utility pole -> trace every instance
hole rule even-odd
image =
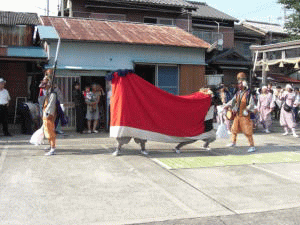
[[[64,4],[64,0],[61,0],[61,17],[64,17],[64,7],[65,9]]]
[[[46,12],[47,10],[46,15],[49,16],[49,1],[51,0],[47,0],[47,3]]]

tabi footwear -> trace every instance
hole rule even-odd
[[[177,148],[175,147],[173,150],[175,153],[180,154],[182,152]]]
[[[256,150],[256,148],[255,147],[251,147],[248,149],[248,153],[255,152]]]
[[[237,145],[234,143],[229,143],[231,144],[227,144],[227,147],[235,147]]]
[[[141,154],[146,155],[150,154],[145,150],[141,150]]]
[[[114,156],[119,156],[120,155],[120,151],[121,150],[117,149],[111,154]]]
[[[50,151],[45,154],[46,156],[50,156],[55,154],[55,150],[57,149],[51,148]]]

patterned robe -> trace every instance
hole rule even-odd
[[[290,128],[291,129],[296,127],[296,124],[292,109],[290,112],[285,111],[283,106],[285,103],[290,106],[293,107],[295,103],[296,97],[295,93],[293,93],[285,92],[281,97],[281,99],[283,102],[280,113],[280,125],[286,127]]]
[[[272,123],[271,113],[272,109],[271,110],[271,105],[273,98],[272,94],[270,93],[266,94],[263,94],[259,95],[258,99],[258,103],[257,108],[259,112],[259,121],[264,125],[266,129],[270,127]]]

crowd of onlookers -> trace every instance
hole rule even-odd
[[[280,124],[284,129],[283,135],[288,135],[290,130],[294,137],[298,137],[295,131],[296,124],[299,120],[299,116],[300,96],[299,88],[293,87],[288,83],[285,87],[279,86],[273,87],[272,83],[267,85],[260,88],[254,88],[250,91],[254,100],[255,107],[250,115],[253,122],[253,129],[259,130],[262,129],[265,133],[270,133],[272,129],[272,122],[275,120],[279,120]],[[219,98],[224,105],[231,100],[236,92],[237,91],[232,84],[229,88],[225,85],[221,84],[217,92]],[[226,117],[226,112],[222,112],[223,114],[224,121],[227,127],[228,132],[230,133],[232,123],[233,122]]]
[[[103,100],[105,93],[101,85],[97,84],[93,84],[85,87],[83,92],[79,83],[75,82],[73,85],[72,99],[75,104],[76,116],[76,131],[79,133],[83,133],[85,129],[85,121],[87,121],[87,133],[98,133],[99,120],[103,117],[104,113]]]

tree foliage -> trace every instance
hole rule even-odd
[[[290,35],[290,38],[288,39],[293,40],[300,39],[300,4],[299,0],[278,0],[278,3],[282,4],[287,10],[291,11],[291,12],[288,16],[286,21],[285,19],[285,27],[288,31]]]

